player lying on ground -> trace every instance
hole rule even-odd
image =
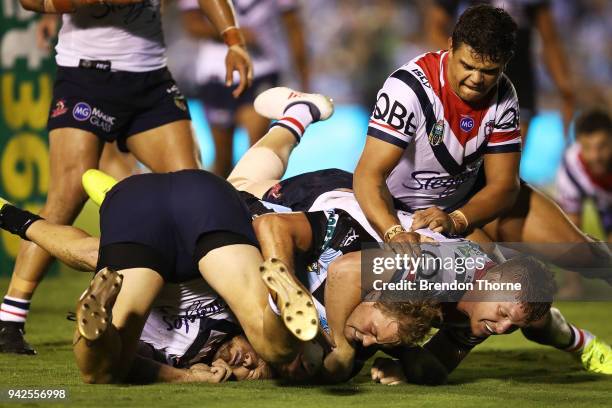
[[[150,174],[131,177],[116,185],[101,207],[101,235],[97,271],[101,269],[77,306],[77,331],[74,347],[78,365],[86,382],[122,382],[132,366],[139,338],[149,310],[165,282],[184,282],[201,276],[229,305],[257,353],[268,362],[283,363],[295,357],[295,340],[275,314],[269,311],[266,288],[260,278],[259,267],[263,262],[251,224],[251,215],[235,190],[226,182],[204,171],[195,170],[166,174]],[[287,310],[286,303],[296,303],[301,296],[284,291],[280,295],[281,310]],[[316,312],[311,305],[311,314],[316,320]]]

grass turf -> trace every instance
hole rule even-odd
[[[476,348],[450,377],[449,386],[429,387],[409,385],[389,386],[374,384],[370,381],[368,366],[348,384],[322,387],[286,386],[269,380],[245,383],[229,383],[220,385],[198,384],[179,385],[165,384],[141,386],[87,385],[81,384],[71,351],[71,343],[74,323],[65,319],[67,312],[73,310],[76,300],[89,283],[90,275],[62,269],[59,275],[43,281],[33,300],[28,326],[27,340],[38,349],[38,357],[0,354],[0,406],[17,406],[5,398],[8,389],[40,389],[63,388],[68,390],[68,399],[57,404],[48,402],[22,401],[29,406],[38,406],[121,407],[125,406],[152,407],[196,406],[207,407],[282,407],[319,408],[331,406],[335,408],[363,406],[401,407],[414,406],[423,407],[500,406],[511,405],[520,407],[563,406],[609,406],[612,399],[612,377],[587,373],[569,354],[528,342],[520,333],[504,336],[495,336]],[[612,325],[608,316],[612,302],[562,302],[557,304],[568,320],[581,327],[590,330],[608,342],[612,342]],[[77,224],[95,235],[95,207],[88,205]],[[0,280],[0,293],[5,293],[9,279],[3,276]],[[600,282],[590,281],[589,287]]]

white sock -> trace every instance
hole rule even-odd
[[[595,336],[587,330],[580,329],[575,326],[571,324],[568,324],[573,336],[573,340],[571,345],[565,349],[565,351],[572,352],[580,352],[593,340]]]
[[[21,323],[25,323],[28,314],[31,301],[8,296],[5,296],[3,301],[0,307],[0,321],[8,321]]]
[[[313,121],[313,117],[308,104],[304,103],[298,103],[287,108],[284,113],[284,117],[271,125],[271,127],[276,126],[280,126],[290,131],[296,138],[299,142],[306,129]]]

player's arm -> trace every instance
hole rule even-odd
[[[417,384],[436,385],[446,384],[449,375],[469,353],[474,346],[457,340],[448,329],[441,329],[430,339],[424,347],[397,348],[388,352],[397,358],[396,360],[386,359],[377,359],[371,370],[372,380],[385,384],[394,384],[404,382]]]
[[[181,12],[181,17],[185,31],[192,37],[198,39],[213,39],[218,38],[218,32],[212,24],[204,18],[203,12],[199,9],[189,9]]]
[[[311,225],[305,213],[297,213],[273,214],[266,214],[256,218],[253,222],[253,226],[258,240],[261,246],[261,251],[264,259],[275,258],[281,260],[292,270],[294,270],[294,257],[297,252],[306,252],[312,248],[313,236]]]
[[[413,141],[416,134],[424,125],[421,105],[415,91],[400,78],[404,75],[413,75],[402,69],[395,72],[387,79],[378,93],[376,105],[370,119],[365,146],[354,173],[353,189],[357,200],[369,222],[381,238],[386,242],[400,243],[404,242],[415,243],[419,241],[418,234],[404,231],[395,211],[393,198],[386,182],[387,178],[399,162],[405,150]]]
[[[573,117],[575,105],[575,94],[573,89],[568,61],[559,35],[555,24],[550,5],[547,4],[538,6],[535,13],[535,25],[541,37],[543,46],[543,58],[553,81],[557,87],[563,102],[562,111],[566,132]]]
[[[245,41],[242,33],[238,25],[232,2],[229,0],[199,0],[200,8],[208,18],[217,31],[222,36],[223,40],[228,47],[228,52],[226,58],[226,86],[231,86],[233,79],[233,72],[238,71],[240,78],[240,82],[237,88],[233,92],[233,97],[238,97],[251,85],[253,78],[253,69],[250,57],[246,49]]]
[[[484,156],[484,165],[486,177],[486,183],[485,187],[473,196],[464,206],[459,209],[469,221],[470,226],[478,227],[482,226],[496,218],[501,214],[512,208],[518,196],[520,188],[519,172],[520,156],[520,152],[488,154]]]
[[[281,18],[287,38],[290,52],[292,56],[294,68],[301,83],[301,90],[307,92],[310,85],[310,73],[308,65],[307,51],[304,26],[298,6],[285,11],[281,14]]]
[[[0,205],[0,228],[33,242],[67,265],[75,269],[85,271],[95,271],[98,256],[99,244],[99,238],[93,237],[76,227],[53,224],[28,211],[22,210],[10,204]]]
[[[328,323],[334,345],[332,352],[327,355],[324,361],[322,374],[326,382],[333,383],[345,381],[353,374],[354,370],[355,349],[347,340],[344,334],[344,329],[349,316],[361,300],[361,279],[360,275],[361,267],[361,252],[353,252],[343,255],[329,265],[325,289],[325,303]]]
[[[386,182],[387,177],[399,161],[403,153],[403,148],[371,136],[367,136],[366,144],[354,173],[353,189],[358,202],[369,222],[382,238],[387,241],[385,234],[396,225],[401,225],[394,206],[393,199]],[[388,242],[418,242],[417,234],[406,232],[399,232]]]
[[[27,10],[42,13],[58,14],[75,12],[77,9],[93,5],[97,5],[101,3],[106,4],[125,5],[139,3],[141,3],[145,0],[102,0],[104,1],[96,0],[20,0],[22,7]]]
[[[386,232],[392,225],[401,224],[394,208],[393,199],[386,182],[387,177],[399,161],[403,153],[402,148],[376,138],[368,136],[366,140],[366,144],[354,173],[354,191],[357,199],[368,220],[382,238]]]

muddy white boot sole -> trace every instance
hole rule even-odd
[[[106,330],[111,323],[112,317],[111,318],[112,307],[121,288],[123,277],[116,272],[108,268],[104,268],[96,274],[91,282],[89,287],[83,294],[77,304],[76,317],[78,330],[81,336],[88,340],[92,341],[98,339]]]
[[[285,264],[281,261],[277,259],[271,258],[263,263],[260,267],[262,278],[266,286],[277,294],[277,304],[281,312],[281,317],[285,325],[294,336],[302,341],[308,341],[313,339],[317,335],[319,324],[318,314],[312,297],[299,283],[294,280]]]

